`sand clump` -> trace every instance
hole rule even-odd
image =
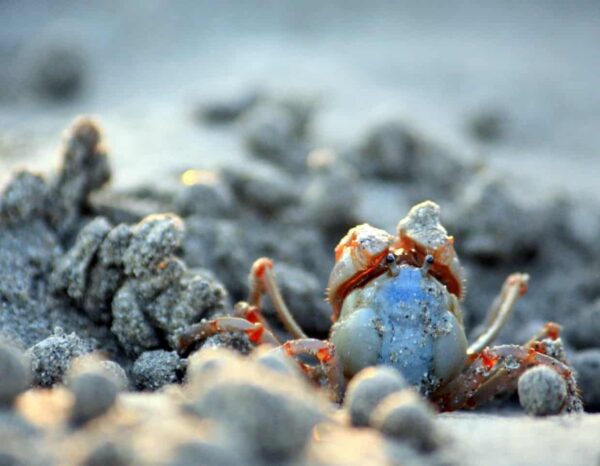
[[[27,389],[30,381],[30,371],[28,367],[28,362],[22,353],[15,349],[5,342],[0,342],[0,372],[2,376],[0,379],[0,407],[8,406],[12,405],[18,395]]]
[[[143,351],[173,347],[176,333],[194,321],[215,314],[223,313],[228,303],[227,292],[216,280],[189,270],[174,254],[183,240],[183,223],[174,215],[153,215],[134,225],[121,224],[114,226],[105,217],[95,217],[90,213],[89,195],[109,180],[110,172],[100,132],[91,120],[81,118],[67,134],[63,155],[63,164],[56,175],[47,179],[42,176],[21,172],[6,187],[0,200],[0,241],[2,245],[0,274],[7,277],[2,282],[2,306],[6,309],[0,317],[0,332],[29,349],[35,384],[49,387],[63,380],[73,358],[99,348],[128,369]]]
[[[136,387],[141,390],[155,390],[160,388],[165,385],[175,383],[181,380],[183,372],[185,371],[185,363],[175,351],[170,352],[163,350],[155,350],[143,352],[133,365],[132,372],[133,381]]]
[[[182,465],[203,463],[208,465],[237,464],[259,465],[266,464],[332,465],[337,464],[397,464],[426,465],[449,464],[443,449],[425,451],[404,437],[383,436],[373,429],[359,432],[337,416],[322,392],[311,386],[300,372],[286,372],[266,366],[258,361],[221,348],[216,350],[205,349],[194,354],[190,361],[190,377],[182,384],[166,384],[161,392],[152,394],[122,392],[102,364],[102,359],[85,356],[76,361],[69,372],[66,387],[57,387],[52,391],[30,390],[17,405],[0,410],[0,453],[3,459],[31,464],[115,464]],[[331,450],[331,442],[345,443],[344,449]],[[373,450],[367,460],[359,458],[365,448]]]
[[[347,389],[344,403],[350,414],[353,425],[360,426],[364,426],[368,425],[373,411],[378,404],[387,396],[393,393],[398,392],[408,387],[407,383],[399,372],[393,369],[384,367],[378,367],[376,368],[367,368],[357,374],[352,380]]]
[[[528,370],[519,378],[518,387],[518,393],[520,402],[526,412],[535,415],[546,415],[559,414],[562,407],[565,403],[567,398],[567,388],[565,383],[560,374],[544,366],[539,366]]]
[[[71,100],[79,96],[87,84],[88,63],[84,54],[77,46],[55,40],[55,41],[45,45],[32,53],[28,64],[29,88],[36,96],[51,102],[61,102]]]
[[[222,125],[231,124],[237,121],[250,111],[253,107],[261,101],[261,93],[255,89],[232,96],[208,101],[200,102],[194,113],[194,117],[201,123],[207,123],[215,125]]]
[[[34,384],[43,387],[51,387],[55,384],[61,382],[69,369],[72,360],[77,357],[91,352],[94,348],[90,343],[82,340],[74,333],[66,334],[62,328],[56,328],[54,334],[34,345],[27,351],[31,364]]]
[[[385,397],[377,406],[371,415],[370,424],[387,436],[407,442],[420,451],[429,452],[436,450],[442,441],[440,433],[435,424],[435,413],[432,407],[427,404],[417,392],[409,390],[404,390]]]
[[[117,385],[109,378],[97,373],[80,374],[73,378],[69,383],[69,388],[74,396],[75,400],[70,416],[72,424],[82,424],[102,415],[112,407],[116,399],[118,391]]]

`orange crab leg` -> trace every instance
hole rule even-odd
[[[233,312],[233,317],[236,317],[244,319],[254,324],[258,323],[262,325],[268,332],[274,335],[275,334],[271,326],[267,320],[262,313],[259,307],[251,305],[246,302],[242,301],[235,304]]]
[[[179,354],[184,354],[188,353],[194,344],[216,334],[230,332],[236,332],[245,333],[253,344],[259,344],[266,343],[276,345],[280,343],[269,330],[268,330],[259,322],[253,323],[241,318],[235,317],[220,317],[215,319],[201,322],[191,326],[183,333],[178,338],[177,347]]]
[[[540,343],[544,343],[540,340],[549,339],[554,341],[560,338],[561,327],[559,324],[552,322],[547,322],[543,327],[541,331],[537,334],[525,344],[526,348],[538,346]]]
[[[528,348],[516,345],[504,345],[492,348],[487,348],[472,357],[472,362],[457,378],[433,394],[432,400],[438,407],[440,411],[452,411],[464,408],[471,409],[492,399],[499,394],[513,392],[516,388],[519,377],[529,368],[539,365],[544,365],[557,372],[566,382],[568,397],[563,409],[567,411],[581,411],[581,404],[576,383],[571,370],[566,364],[533,348]]]
[[[256,312],[260,309],[260,305],[263,295],[266,294],[270,297],[276,312],[283,325],[294,338],[307,338],[307,336],[300,327],[292,315],[283,298],[274,277],[272,260],[263,257],[255,261],[252,266],[249,279],[250,285],[249,304],[255,307]],[[259,312],[257,317],[263,324],[267,323]]]
[[[336,354],[335,346],[331,342],[307,338],[305,339],[291,340],[284,343],[281,348],[286,354],[294,358],[311,379],[317,382],[320,375],[313,367],[301,361],[302,356],[308,355],[316,358],[325,370],[326,383],[328,384],[333,401],[340,402],[343,396],[345,384],[342,367]]]
[[[526,274],[515,273],[507,277],[500,293],[494,301],[488,314],[484,332],[468,347],[467,354],[472,355],[480,352],[494,340],[511,315],[517,300],[526,293],[529,276]]]

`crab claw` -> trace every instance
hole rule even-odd
[[[433,262],[428,272],[444,284],[450,292],[460,299],[464,294],[464,273],[454,249],[454,238],[450,236],[440,222],[440,206],[431,201],[426,201],[412,207],[407,216],[399,222],[397,229],[398,238],[395,247],[408,251],[414,250],[423,262],[428,255],[433,256]]]
[[[347,293],[359,284],[386,270],[381,266],[394,240],[393,236],[383,230],[377,229],[365,223],[352,228],[348,232],[341,240],[335,249],[336,262],[329,277],[327,296],[333,308],[333,320],[335,321],[339,315],[343,300]]]

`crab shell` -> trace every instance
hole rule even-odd
[[[385,231],[374,228],[367,224],[362,224],[351,229],[342,239],[335,250],[336,262],[330,274],[327,291],[327,298],[333,309],[333,321],[337,320],[344,299],[352,290],[364,284],[376,276],[385,272],[384,261],[394,241],[394,237]]]
[[[371,365],[382,364],[396,367],[412,385],[419,386],[424,393],[430,393],[453,378],[463,366],[466,356],[466,340],[458,301],[464,292],[461,268],[455,253],[452,240],[439,222],[439,206],[429,201],[415,206],[398,225],[398,235],[394,237],[388,233],[365,224],[352,228],[336,247],[336,263],[330,275],[328,297],[333,308],[334,322],[330,337],[335,346],[346,376],[350,377],[363,368]],[[385,259],[391,251],[397,257],[398,267],[393,274]],[[421,268],[426,255],[434,256],[434,262],[430,269]]]
[[[394,246],[404,251],[411,251],[416,255],[417,265],[422,264],[424,259],[427,255],[433,255],[434,263],[429,272],[447,287],[448,291],[456,296],[459,300],[463,298],[465,293],[464,280],[464,273],[454,248],[454,238],[450,236],[440,222],[440,206],[431,201],[426,201],[413,207],[405,218],[400,221],[397,227],[397,240]]]

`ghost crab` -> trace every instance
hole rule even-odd
[[[533,366],[544,365],[555,371],[564,379],[569,394],[561,411],[568,412],[582,409],[576,383],[566,360],[559,337],[560,326],[550,322],[525,345],[490,346],[512,312],[515,302],[527,291],[528,275],[516,273],[509,276],[491,307],[484,330],[472,344],[467,344],[459,303],[465,292],[463,271],[454,248],[454,240],[440,223],[440,210],[437,204],[427,201],[413,207],[405,218],[400,221],[395,236],[366,224],[351,228],[335,249],[335,263],[329,278],[327,298],[331,305],[333,325],[327,341],[308,338],[295,321],[287,307],[276,284],[271,259],[261,258],[255,262],[250,272],[250,293],[248,301],[236,304],[233,317],[224,317],[198,323],[183,332],[179,339],[179,351],[186,354],[200,341],[222,332],[244,332],[255,345],[270,344],[277,350],[295,358],[311,379],[329,387],[333,398],[339,401],[343,396],[345,381],[365,367],[380,364],[394,367],[441,411],[474,408],[502,393],[514,391],[520,375]],[[279,318],[294,339],[281,343],[260,311],[262,297],[266,294],[271,298]],[[315,364],[309,364],[306,357],[313,357]]]

